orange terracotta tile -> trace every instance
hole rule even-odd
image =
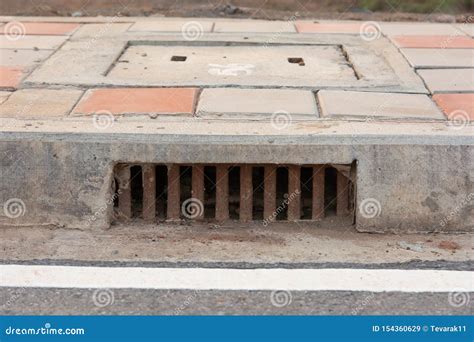
[[[448,118],[452,119],[456,116],[460,115],[467,115],[470,121],[474,121],[474,93],[470,93],[466,94],[438,94],[433,96],[433,98],[438,105],[444,112]]]
[[[474,48],[474,39],[469,37],[461,36],[443,36],[436,35],[432,36],[398,36],[392,37],[393,42],[399,47],[404,48],[467,48]]]
[[[92,114],[99,111],[108,111],[113,114],[120,114],[165,113],[169,114],[182,113],[187,113],[192,114],[197,92],[197,88],[116,88],[114,89],[97,89],[89,90],[74,110],[74,114]]]
[[[359,33],[360,31],[361,24],[357,23],[342,23],[338,24],[326,23],[316,23],[300,21],[297,21],[295,25],[299,33]]]
[[[58,23],[36,22],[10,22],[0,27],[0,34],[16,36],[20,35],[70,35],[81,25],[76,23]]]
[[[16,88],[19,84],[23,75],[23,70],[17,67],[12,67],[0,66],[0,88]]]

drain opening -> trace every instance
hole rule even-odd
[[[292,64],[298,64],[300,66],[305,66],[305,63],[303,58],[299,57],[290,57],[292,58],[288,58],[288,62]]]
[[[130,187],[131,185],[131,209],[133,217],[139,217],[142,215],[143,207],[143,199],[142,176],[142,166],[132,166],[130,169],[131,182]]]
[[[228,194],[229,218],[233,220],[239,220],[240,204],[240,167],[230,167],[228,170],[228,180],[227,178],[228,186],[228,190],[229,188]],[[224,180],[219,180],[222,182]]]
[[[155,185],[156,193],[156,200],[155,204],[156,216],[159,220],[165,220],[167,211],[167,204],[168,188],[167,167],[164,165],[157,165],[155,170],[156,174],[156,187]],[[153,206],[153,203],[150,204]]]
[[[204,178],[204,218],[209,218],[207,219],[215,218],[216,206],[216,167],[210,166],[206,166],[202,175]]]
[[[185,56],[172,56],[171,59],[171,61],[179,62],[183,62],[187,60],[187,57]]]
[[[288,172],[287,168],[283,167],[279,167],[275,169],[276,173],[276,200],[277,206],[275,211],[276,215],[276,220],[287,220],[287,206],[285,202],[288,196]],[[265,216],[268,218],[268,215]]]
[[[306,165],[302,166],[294,165],[279,166],[275,165],[229,165],[219,164],[211,165],[118,164],[114,170],[115,199],[114,204],[115,220],[124,221],[133,218],[152,222],[183,219],[224,221],[230,219],[245,222],[254,220],[277,221],[320,220],[330,215],[347,216],[354,210],[355,184],[349,179],[350,165]]]
[[[263,216],[264,202],[264,167],[253,167],[252,170],[253,199],[252,218],[254,220],[261,220],[265,217]]]
[[[337,180],[337,170],[332,167],[326,167],[325,170],[325,175],[324,180],[325,178],[324,193],[324,201],[325,215],[336,215],[336,208],[337,190],[336,186]]]
[[[301,169],[301,196],[302,208],[301,219],[308,220],[312,218],[312,202],[313,184],[312,180],[313,174],[313,168],[303,167]]]

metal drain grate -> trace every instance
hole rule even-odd
[[[351,165],[268,165],[248,164],[232,165],[216,164],[212,165],[146,164],[119,164],[114,169],[115,221],[124,221],[137,218],[152,222],[187,219],[225,221],[230,219],[245,222],[262,219],[264,223],[279,221],[320,220],[329,215],[348,216],[352,211],[355,186],[350,173]]]

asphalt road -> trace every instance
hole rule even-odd
[[[398,292],[380,293],[340,291],[295,291],[291,292],[255,291],[215,291],[124,289],[80,289],[36,288],[5,288],[0,288],[0,314],[6,315],[136,315],[309,315],[468,315],[473,313],[472,301],[460,302],[453,306],[450,302],[449,293],[402,293]],[[472,298],[474,294],[465,293],[463,295]]]

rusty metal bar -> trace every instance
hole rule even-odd
[[[301,183],[300,179],[301,175],[301,166],[288,166],[288,196],[287,200],[288,202],[288,221],[295,221],[301,219]]]
[[[216,165],[216,205],[215,209],[216,211],[215,216],[216,220],[220,221],[224,221],[229,219],[229,190],[228,167],[225,165]]]
[[[325,182],[325,169],[324,165],[313,166],[312,190],[312,220],[319,220],[323,218],[325,214],[324,211],[324,204]]]
[[[336,186],[337,190],[337,197],[336,212],[337,216],[343,216],[347,215],[348,211],[349,197],[349,179],[342,174],[341,172],[337,171],[337,182]]]
[[[180,172],[179,165],[173,164],[168,166],[168,182],[167,213],[167,220],[180,220]]]
[[[130,219],[132,215],[131,198],[131,177],[130,166],[125,166],[118,168],[116,176],[118,183],[118,212],[119,218],[126,219]]]
[[[252,221],[253,199],[253,195],[252,172],[252,166],[248,165],[242,165],[240,168],[240,220],[244,222]]]
[[[155,220],[156,214],[156,181],[155,166],[147,164],[142,166],[142,173],[143,197],[143,219],[149,221]]]
[[[270,220],[270,221],[274,220],[274,216],[276,211],[276,183],[277,167],[272,165],[264,166],[264,220]]]
[[[199,207],[203,210],[199,210],[195,213],[197,214],[195,218],[197,220],[202,220],[204,217],[204,179],[204,165],[196,165],[192,167],[192,188],[191,192],[194,199],[198,200],[201,204]]]

